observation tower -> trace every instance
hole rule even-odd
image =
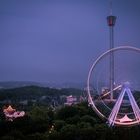
[[[107,22],[109,27],[110,37],[110,49],[113,49],[114,47],[114,28],[116,21],[116,16],[113,16],[112,13],[112,1],[110,1],[110,14],[111,15],[107,16]],[[110,92],[111,90],[110,98],[111,102],[113,100],[113,96],[114,82],[114,54],[112,51],[110,54]]]

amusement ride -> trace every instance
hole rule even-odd
[[[116,18],[117,17],[112,15],[112,0],[110,3],[110,16],[107,17],[107,22],[109,27],[110,35],[110,49],[105,52],[98,57],[93,63],[90,68],[88,75],[87,82],[87,88],[88,102],[89,104],[96,113],[110,126],[123,126],[128,127],[140,124],[140,86],[137,84],[140,83],[139,77],[135,75],[137,75],[138,67],[138,63],[140,59],[140,49],[135,47],[129,46],[124,46],[114,47],[114,33],[113,29],[115,25]]]

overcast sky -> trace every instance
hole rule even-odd
[[[106,20],[106,18],[109,14],[109,0],[0,0],[0,81],[25,81],[48,82],[60,83],[67,82],[86,82],[87,76],[90,66],[95,58],[109,48],[109,32]],[[115,46],[126,45],[131,45],[136,47],[140,47],[140,0],[113,0],[113,14],[117,16],[117,20],[115,28]]]

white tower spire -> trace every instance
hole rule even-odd
[[[113,12],[112,8],[113,4],[112,5],[112,0],[110,0],[110,15],[112,15],[112,10]]]

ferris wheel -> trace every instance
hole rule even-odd
[[[140,69],[140,49],[135,47],[129,46],[123,46],[119,47],[113,48],[107,51],[102,54],[95,60],[90,69],[88,75],[87,81],[87,85],[88,103],[97,114],[97,115],[103,119],[107,122],[109,126],[129,126],[136,125],[140,124],[140,73],[139,75]],[[113,52],[114,58],[114,79],[113,88],[111,91],[110,84],[110,74],[109,61],[110,56]]]

